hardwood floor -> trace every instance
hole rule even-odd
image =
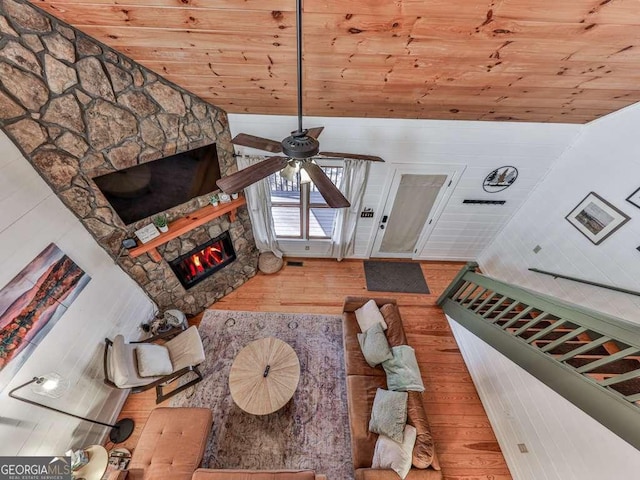
[[[379,296],[393,296],[397,298],[409,343],[415,348],[426,390],[424,394],[427,410],[445,480],[508,480],[512,478],[465,364],[443,313],[435,303],[439,295],[451,281],[463,264],[456,262],[421,262],[422,269],[432,294],[427,295],[368,292],[365,285],[363,262],[359,260],[346,260],[341,262],[325,259],[302,259],[304,267],[286,266],[276,275],[259,274],[237,290],[210,307],[214,309],[231,310],[340,314],[344,297],[348,295]],[[156,406],[154,392],[129,396],[120,416],[132,418],[136,421],[136,432],[123,446],[134,448],[143,424],[150,411]],[[192,321],[199,324],[199,317]]]

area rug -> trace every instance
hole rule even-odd
[[[205,349],[206,361],[200,368],[204,378],[199,384],[175,396],[171,401],[172,406],[206,407],[212,410],[214,419],[212,431],[202,465],[209,468],[276,469],[312,469],[333,479],[353,479],[343,354],[341,318],[337,316],[206,310],[199,328]],[[230,394],[228,381],[230,368],[235,357],[243,347],[252,341],[269,336],[276,337],[291,345],[299,358],[301,370],[299,384],[292,400],[279,411],[265,416],[255,416],[247,413],[236,406]]]
[[[419,263],[407,262],[373,261],[364,261],[364,266],[367,290],[374,291],[412,293],[429,294],[430,292]]]

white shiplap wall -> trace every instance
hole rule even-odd
[[[103,383],[102,352],[104,339],[121,332],[128,338],[139,338],[138,325],[152,317],[155,307],[140,287],[120,269],[84,228],[76,217],[66,208],[5,135],[0,131],[0,289],[52,241],[89,275],[92,279],[0,394],[0,455],[59,455],[71,447],[77,448],[100,440],[106,429],[11,399],[6,395],[11,388],[31,378],[54,371],[70,379],[70,388],[61,399],[51,399],[36,396],[37,400],[73,413],[110,422],[115,418],[124,398],[123,392],[109,388]],[[30,391],[26,389],[20,393],[29,397]]]
[[[631,445],[620,439],[555,392],[450,318],[448,319],[500,445],[514,480],[630,480],[640,478],[640,452]],[[529,453],[519,453],[518,443],[525,443]]]
[[[475,259],[521,205],[549,168],[574,140],[583,127],[579,125],[455,121],[305,117],[304,126],[311,127],[322,125],[325,129],[320,138],[321,150],[380,155],[386,163],[372,165],[363,205],[375,209],[376,216],[372,219],[360,219],[357,227],[355,257],[368,257],[386,195],[385,188],[396,164],[466,165],[466,169],[430,237],[425,252],[430,259]],[[242,132],[279,141],[297,127],[296,117],[231,114],[229,118],[232,136]],[[482,190],[482,181],[490,171],[504,165],[514,165],[520,170],[520,176],[513,186],[501,193],[489,194]],[[327,249],[307,242],[284,242],[282,246],[287,254],[320,256],[326,253]],[[474,206],[461,204],[465,198],[508,200],[505,206]],[[243,149],[248,153],[260,153],[255,150]]]
[[[640,211],[624,199],[640,186],[640,139],[637,134],[637,125],[640,120],[640,106],[635,105],[588,124],[574,144],[556,163],[543,181],[495,239],[479,257],[480,268],[488,275],[632,321],[640,324],[640,298],[529,272],[527,268],[534,267],[633,289],[640,290],[640,253],[635,249],[640,243]],[[640,478],[640,452],[625,442],[460,326],[453,323],[455,335],[495,429],[510,467],[517,479],[582,480]],[[629,222],[598,246],[594,245],[563,218],[590,192],[594,191],[631,217]],[[517,452],[516,443],[526,443],[531,453],[523,455]],[[543,248],[537,255],[532,251],[537,244]]]
[[[618,293],[599,288],[529,272],[528,268],[533,267],[640,291],[640,252],[636,249],[640,244],[640,209],[625,200],[634,191],[640,187],[640,138],[637,132],[637,125],[640,120],[640,103],[588,124],[574,145],[554,166],[544,181],[491,245],[478,258],[484,272],[492,276],[635,322],[640,323],[640,297]],[[632,218],[622,228],[598,245],[593,244],[564,218],[590,191],[595,192]],[[537,255],[532,251],[537,244],[543,248]]]

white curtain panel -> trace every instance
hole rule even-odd
[[[279,248],[275,233],[275,229],[271,212],[270,188],[268,178],[265,178],[247,187],[244,191],[247,202],[249,215],[252,223],[252,227],[257,248],[261,252],[273,252],[277,257],[282,258],[283,253]],[[258,156],[241,156],[237,158],[238,168],[241,170],[249,166],[263,161],[266,157]]]
[[[365,160],[345,159],[341,184],[338,186],[351,205],[347,208],[338,209],[336,216],[332,238],[332,247],[331,252],[339,261],[353,253],[355,242],[355,233],[358,216],[362,206],[362,202],[368,176],[370,162]]]

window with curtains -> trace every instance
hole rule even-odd
[[[277,238],[304,239],[331,239],[336,215],[336,210],[329,207],[313,183],[301,182],[301,174],[297,171],[293,182],[288,181],[277,172],[269,177],[273,220]],[[340,185],[342,177],[342,160],[315,160],[335,185]]]

